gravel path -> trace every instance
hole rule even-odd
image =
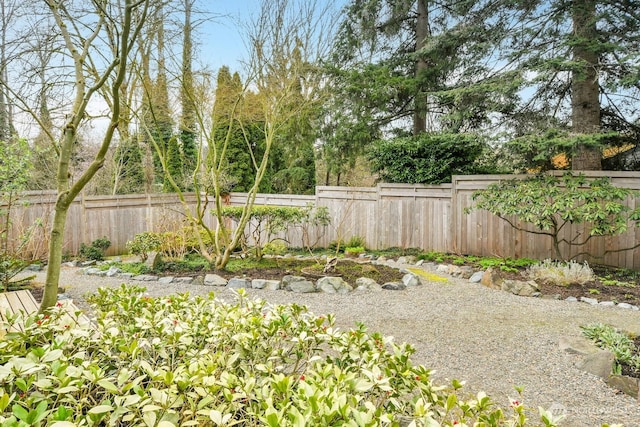
[[[274,303],[295,303],[307,305],[315,314],[334,313],[341,329],[352,328],[356,322],[363,322],[371,332],[376,331],[395,337],[395,342],[410,342],[416,349],[413,360],[434,370],[433,376],[437,382],[453,378],[466,381],[469,392],[485,391],[501,404],[507,405],[509,396],[516,396],[513,386],[524,386],[525,405],[563,408],[567,415],[561,425],[574,427],[599,426],[603,423],[621,423],[628,427],[640,427],[640,404],[632,398],[610,389],[603,381],[576,368],[579,357],[562,352],[558,347],[560,336],[580,336],[579,326],[598,321],[640,334],[640,312],[617,308],[592,306],[582,303],[520,297],[452,278],[447,283],[435,282],[401,291],[355,292],[348,295],[312,294],[299,294],[283,291],[248,290],[249,295]],[[105,286],[119,286],[123,280],[76,274],[80,269],[64,267],[59,283],[80,307],[87,308],[83,295]],[[182,284],[163,285],[156,282],[144,282],[150,296],[161,296],[179,292],[206,294],[213,290],[220,299],[232,299],[232,293],[226,289]],[[45,281],[42,271],[35,280]]]

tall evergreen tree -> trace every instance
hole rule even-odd
[[[145,177],[144,173],[142,152],[137,140],[131,138],[120,142],[113,157],[116,164],[115,172],[113,194],[122,194],[143,193],[145,189]]]
[[[226,152],[222,160],[226,163],[221,167],[225,172],[226,191],[248,191],[255,179],[255,163],[251,152],[259,146],[259,127],[252,123],[249,117],[232,113],[239,110],[238,104],[243,104],[243,87],[238,73],[231,74],[230,69],[226,66],[222,66],[218,73],[213,111],[214,129],[214,137],[218,152]],[[213,162],[217,160],[209,157],[208,162]]]
[[[523,137],[524,144],[515,144],[519,153],[536,157],[536,151],[565,152],[571,157],[573,169],[600,169],[603,144],[637,144],[640,133],[638,105],[640,98],[640,54],[637,48],[640,42],[640,1],[592,0],[574,1],[552,0],[495,1],[495,21],[505,25],[498,31],[505,36],[501,49],[503,60],[509,68],[520,70],[527,78],[522,87],[527,96],[526,102],[514,117],[514,126],[522,135],[533,134],[538,143]],[[537,136],[550,127],[566,132],[563,138],[541,139]],[[611,136],[610,131],[618,132],[617,136]]]
[[[183,33],[182,54],[182,66],[181,103],[182,109],[180,123],[180,139],[183,156],[183,174],[186,180],[193,175],[196,164],[198,146],[197,143],[197,124],[194,100],[195,94],[193,80],[193,46],[192,35],[193,27],[191,15],[194,3],[194,0],[184,0],[184,23],[182,29]],[[191,189],[191,183],[184,188]]]
[[[440,130],[469,131],[486,123],[492,112],[510,111],[516,98],[514,79],[497,79],[495,67],[491,57],[491,49],[499,35],[486,31],[485,12],[480,3],[471,1],[389,0],[353,0],[347,5],[334,50],[333,66],[329,67],[339,97],[353,99],[345,113],[357,118],[372,119],[368,126],[383,128],[393,124],[406,130],[407,120],[412,121],[411,132],[416,135],[427,130]]]
[[[183,173],[183,159],[179,144],[178,137],[173,135],[169,140],[167,146],[167,150],[165,158],[166,166],[166,170],[163,176],[163,192],[174,192],[174,188],[169,179],[169,175],[181,190],[184,186]]]

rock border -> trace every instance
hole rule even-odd
[[[581,370],[601,378],[607,385],[617,390],[634,398],[640,403],[640,379],[623,375],[615,374],[613,369],[615,358],[614,354],[608,350],[604,350],[598,347],[590,340],[585,337],[566,336],[559,339],[559,348],[566,353],[577,355],[580,359],[576,366]]]
[[[404,274],[402,281],[380,284],[366,277],[359,278],[355,284],[346,283],[340,277],[325,276],[313,282],[306,277],[296,276],[295,283],[304,281],[309,283],[292,285],[284,280],[276,281],[248,278],[240,276],[227,280],[215,274],[209,274],[193,277],[156,276],[147,274],[137,275],[122,272],[119,268],[113,266],[107,270],[102,270],[93,264],[72,262],[64,264],[71,267],[81,267],[79,274],[113,277],[142,282],[150,282],[157,281],[164,284],[177,282],[208,286],[217,286],[235,288],[247,288],[277,290],[285,290],[295,292],[317,292],[347,294],[353,291],[379,291],[384,290],[399,291],[414,286],[419,286],[429,282],[438,281],[446,282],[448,276],[467,280],[471,283],[479,283],[489,288],[504,291],[520,296],[560,299],[553,295],[542,295],[536,281],[504,280],[498,271],[491,268],[484,270],[475,270],[468,266],[459,266],[451,264],[437,264],[418,260],[413,256],[403,256],[393,259],[382,256],[377,258],[363,254],[354,261],[397,268]],[[593,297],[566,297],[566,302],[578,302],[605,307],[616,307],[627,310],[640,311],[640,307],[625,302],[617,303],[613,301],[599,301]],[[301,259],[308,259],[311,257],[297,256]],[[286,255],[281,258],[291,258],[293,255]],[[117,258],[106,263],[120,260]],[[326,261],[326,255],[320,258]]]

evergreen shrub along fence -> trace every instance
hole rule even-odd
[[[325,246],[338,239],[345,241],[354,235],[363,237],[369,250],[396,247],[487,256],[544,258],[554,258],[551,238],[516,230],[504,221],[486,211],[476,210],[466,214],[464,210],[473,206],[472,194],[492,183],[516,177],[512,175],[475,175],[471,176],[454,176],[451,184],[433,185],[382,184],[370,188],[318,186],[314,196],[259,194],[255,205],[294,206],[303,207],[310,203],[328,208],[332,223],[318,233],[318,246]],[[105,235],[113,242],[106,254],[126,254],[126,242],[136,234],[146,231],[176,231],[184,218],[177,197],[171,194],[151,194],[146,195],[96,196],[79,197],[70,208],[65,238],[65,251],[70,254],[76,254],[81,243],[87,244]],[[47,223],[53,211],[55,194],[48,192],[29,192],[24,194],[23,204],[13,212],[14,230],[24,230],[36,222]],[[640,242],[640,228],[630,226],[626,233],[610,237],[594,237],[586,247],[576,248],[570,256],[582,251],[600,255],[605,251],[631,247]],[[634,250],[608,253],[604,259],[586,259],[593,262],[640,270],[640,247]],[[615,185],[640,191],[640,176],[633,172],[584,172],[587,177],[609,176]],[[291,246],[302,247],[300,230],[292,230],[281,235]],[[244,204],[246,194],[232,192],[227,201],[232,207]],[[569,237],[581,231],[582,225],[573,225],[565,231]],[[633,209],[639,206],[640,200],[635,199],[627,201]],[[215,219],[210,214],[207,221],[215,227]],[[187,199],[195,203],[194,195],[187,195]],[[47,238],[43,228],[41,239]]]

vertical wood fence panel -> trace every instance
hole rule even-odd
[[[332,223],[323,229],[315,231],[310,240],[323,247],[338,239],[347,240],[353,236],[363,237],[368,247],[374,249],[397,247],[487,256],[544,258],[555,258],[551,238],[516,230],[505,221],[485,211],[467,210],[473,206],[472,193],[500,180],[513,178],[513,175],[483,175],[479,176],[454,176],[452,184],[434,185],[380,184],[376,187],[364,188],[318,186],[315,196],[257,194],[255,205],[295,206],[303,207],[310,203],[328,208]],[[175,230],[184,224],[183,207],[175,194],[153,194],[149,195],[87,196],[78,198],[69,209],[65,238],[65,253],[76,254],[81,243],[87,244],[104,235],[113,242],[108,254],[125,253],[127,241],[132,239],[135,234],[150,230],[165,231]],[[18,244],[19,236],[32,229],[35,237],[30,242],[34,254],[46,253],[48,238],[47,230],[50,225],[55,203],[55,192],[27,192],[12,210],[14,247]],[[597,254],[608,253],[602,258],[589,260],[622,267],[640,269],[640,249],[620,251],[640,243],[640,228],[630,225],[628,232],[618,236],[592,238],[585,247],[567,251],[572,257],[583,251]],[[640,174],[629,172],[586,172],[588,177],[609,176],[615,185],[640,191]],[[300,228],[281,233],[291,246],[302,247]],[[235,206],[245,205],[246,193],[231,193],[224,203]],[[562,237],[569,239],[576,231],[584,233],[580,225],[574,225],[566,229]],[[212,229],[217,223],[209,211],[214,207],[211,202],[204,219]],[[196,194],[185,194],[186,202],[194,210]],[[640,205],[638,198],[627,201],[633,210]],[[511,218],[516,225],[523,226],[516,218]]]

